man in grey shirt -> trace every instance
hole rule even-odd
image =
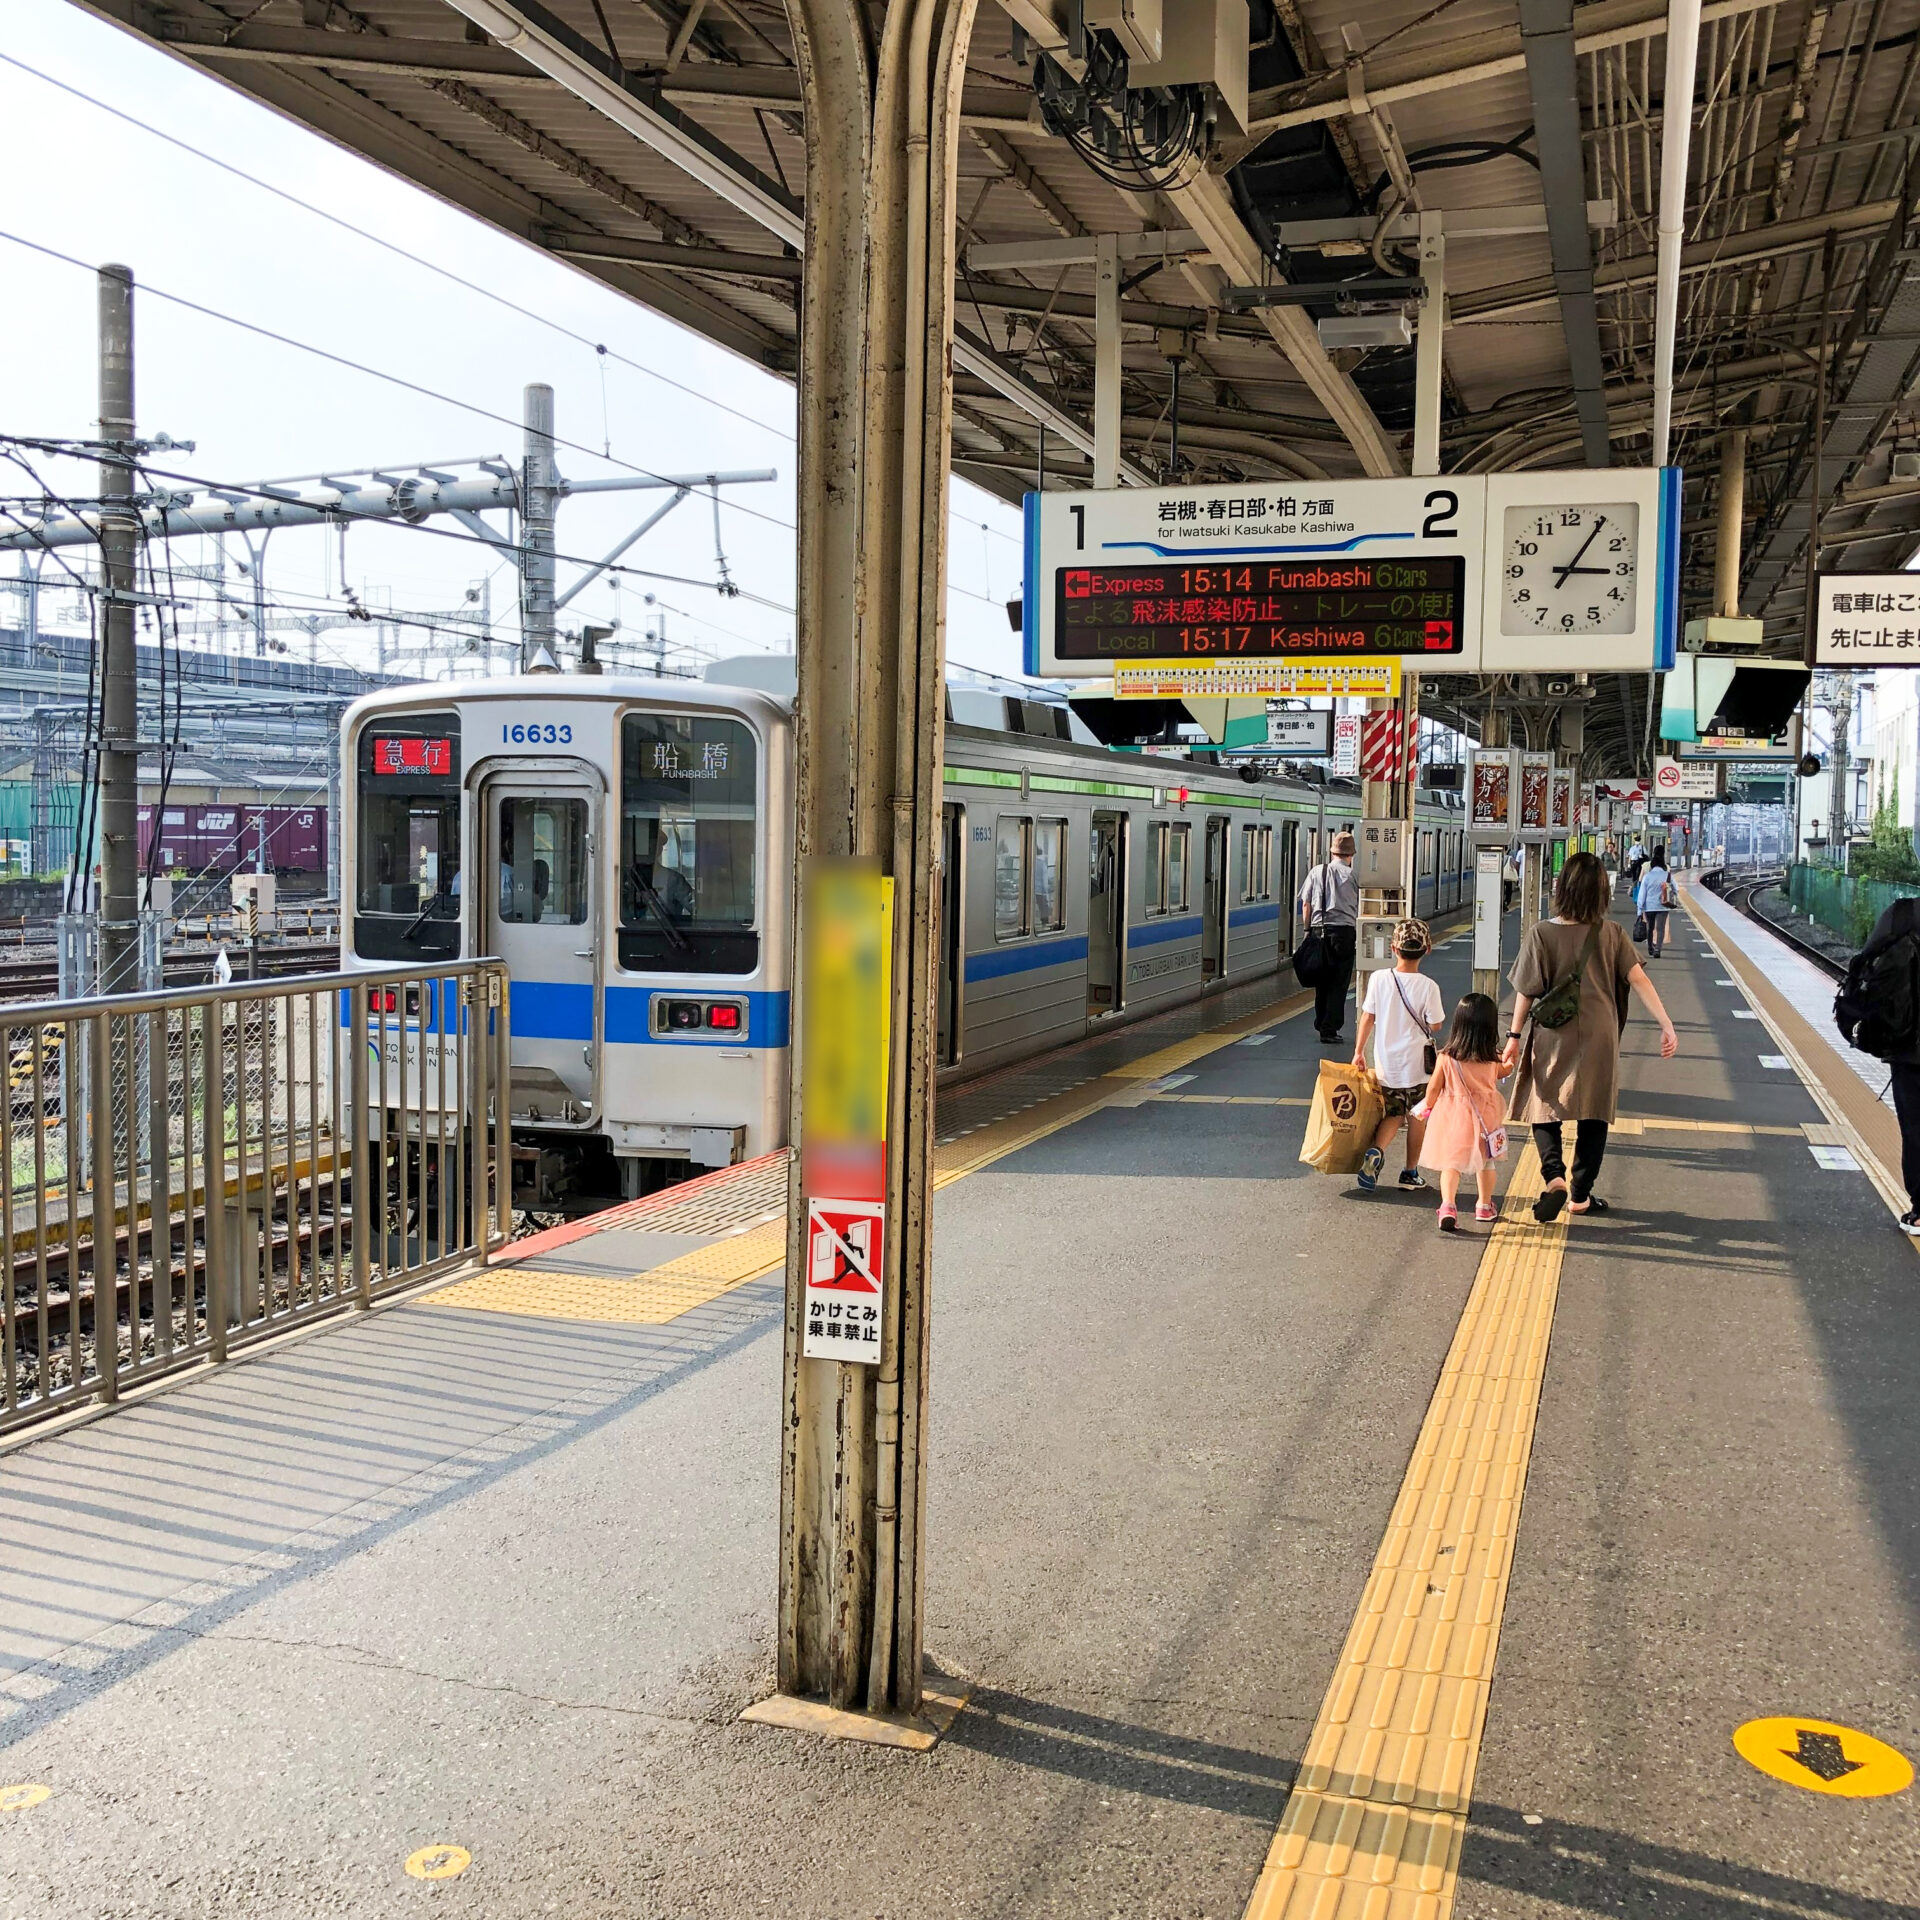
[[[1356,846],[1352,833],[1342,832],[1333,839],[1330,859],[1310,870],[1299,897],[1300,915],[1304,926],[1321,931],[1324,960],[1323,969],[1315,988],[1315,1026],[1323,1045],[1344,1044],[1341,1031],[1356,955],[1359,891],[1352,867]]]

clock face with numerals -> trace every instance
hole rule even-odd
[[[1638,602],[1639,506],[1629,503],[1506,507],[1501,630],[1504,635],[1624,635],[1636,631]]]

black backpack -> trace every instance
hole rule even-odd
[[[1834,1002],[1834,1018],[1840,1034],[1852,1047],[1885,1060],[1914,1053],[1920,1037],[1920,982],[1915,979],[1920,961],[1920,942],[1910,924],[1878,951],[1857,953],[1849,963],[1845,980]]]

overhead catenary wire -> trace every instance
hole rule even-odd
[[[346,219],[238,165],[158,127],[8,53],[0,52],[0,61],[53,88],[392,255],[596,353],[600,371],[603,411],[605,415],[605,364],[608,359],[789,444],[797,444],[797,434],[747,412],[571,328],[547,314],[528,307],[417,252]],[[1018,546],[1021,537],[993,527],[993,535]],[[611,462],[610,435],[600,457]]]

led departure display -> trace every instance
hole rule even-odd
[[[1054,644],[1062,660],[1338,659],[1377,656],[1442,657],[1462,653],[1465,559],[1458,557],[1339,558],[1298,560],[1173,561],[1129,566],[1059,567]]]

